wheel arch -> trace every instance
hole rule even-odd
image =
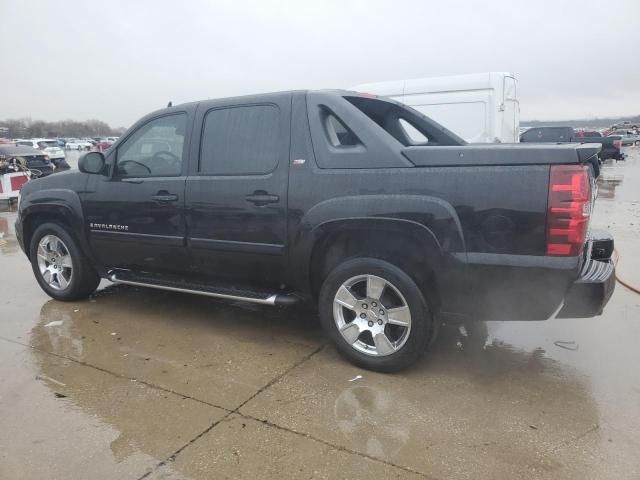
[[[319,225],[312,231],[315,241],[310,255],[309,284],[312,296],[316,299],[323,280],[333,268],[347,259],[359,257],[370,257],[388,261],[405,271],[429,297],[433,307],[438,308],[440,303],[440,290],[438,274],[443,261],[442,249],[435,235],[424,225],[408,220],[384,218],[354,218],[328,221]]]
[[[29,248],[34,233],[40,224],[50,222],[58,223],[68,228],[71,235],[77,240],[82,251],[87,257],[91,259],[88,240],[84,226],[81,203],[77,193],[69,190],[55,189],[57,190],[45,190],[29,194],[28,203],[21,208],[20,215],[23,228],[23,239],[26,255],[30,255]]]

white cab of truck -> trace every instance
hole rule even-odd
[[[412,79],[363,84],[350,88],[356,91],[389,97],[412,107],[436,121],[471,143],[519,143],[519,122],[520,112],[517,94],[517,81],[513,74],[505,72],[488,72],[483,73]]]

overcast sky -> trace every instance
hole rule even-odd
[[[173,103],[241,94],[303,88],[342,88],[365,82],[491,71],[512,71],[518,80],[522,120],[541,119],[545,120],[640,114],[640,0],[587,1],[504,0],[466,1],[438,0],[246,1],[136,0],[86,1],[0,0],[1,33],[0,52],[0,119],[26,117],[49,120],[97,118],[116,126],[128,126],[145,113],[165,106],[170,99]]]

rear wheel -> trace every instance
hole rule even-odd
[[[360,367],[383,372],[391,372],[406,368],[420,358],[425,352],[431,336],[433,320],[424,296],[414,281],[403,271],[391,263],[373,258],[356,258],[342,263],[329,274],[321,288],[319,309],[323,326],[336,345],[341,354]]]
[[[33,271],[40,286],[48,295],[57,300],[72,301],[84,298],[94,292],[100,281],[100,277],[91,266],[80,250],[74,238],[66,231],[64,227],[55,223],[45,223],[37,228],[32,237],[30,248],[30,257]]]

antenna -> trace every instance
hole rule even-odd
[[[172,107],[172,101],[169,101],[167,105],[167,109],[169,107]]]

